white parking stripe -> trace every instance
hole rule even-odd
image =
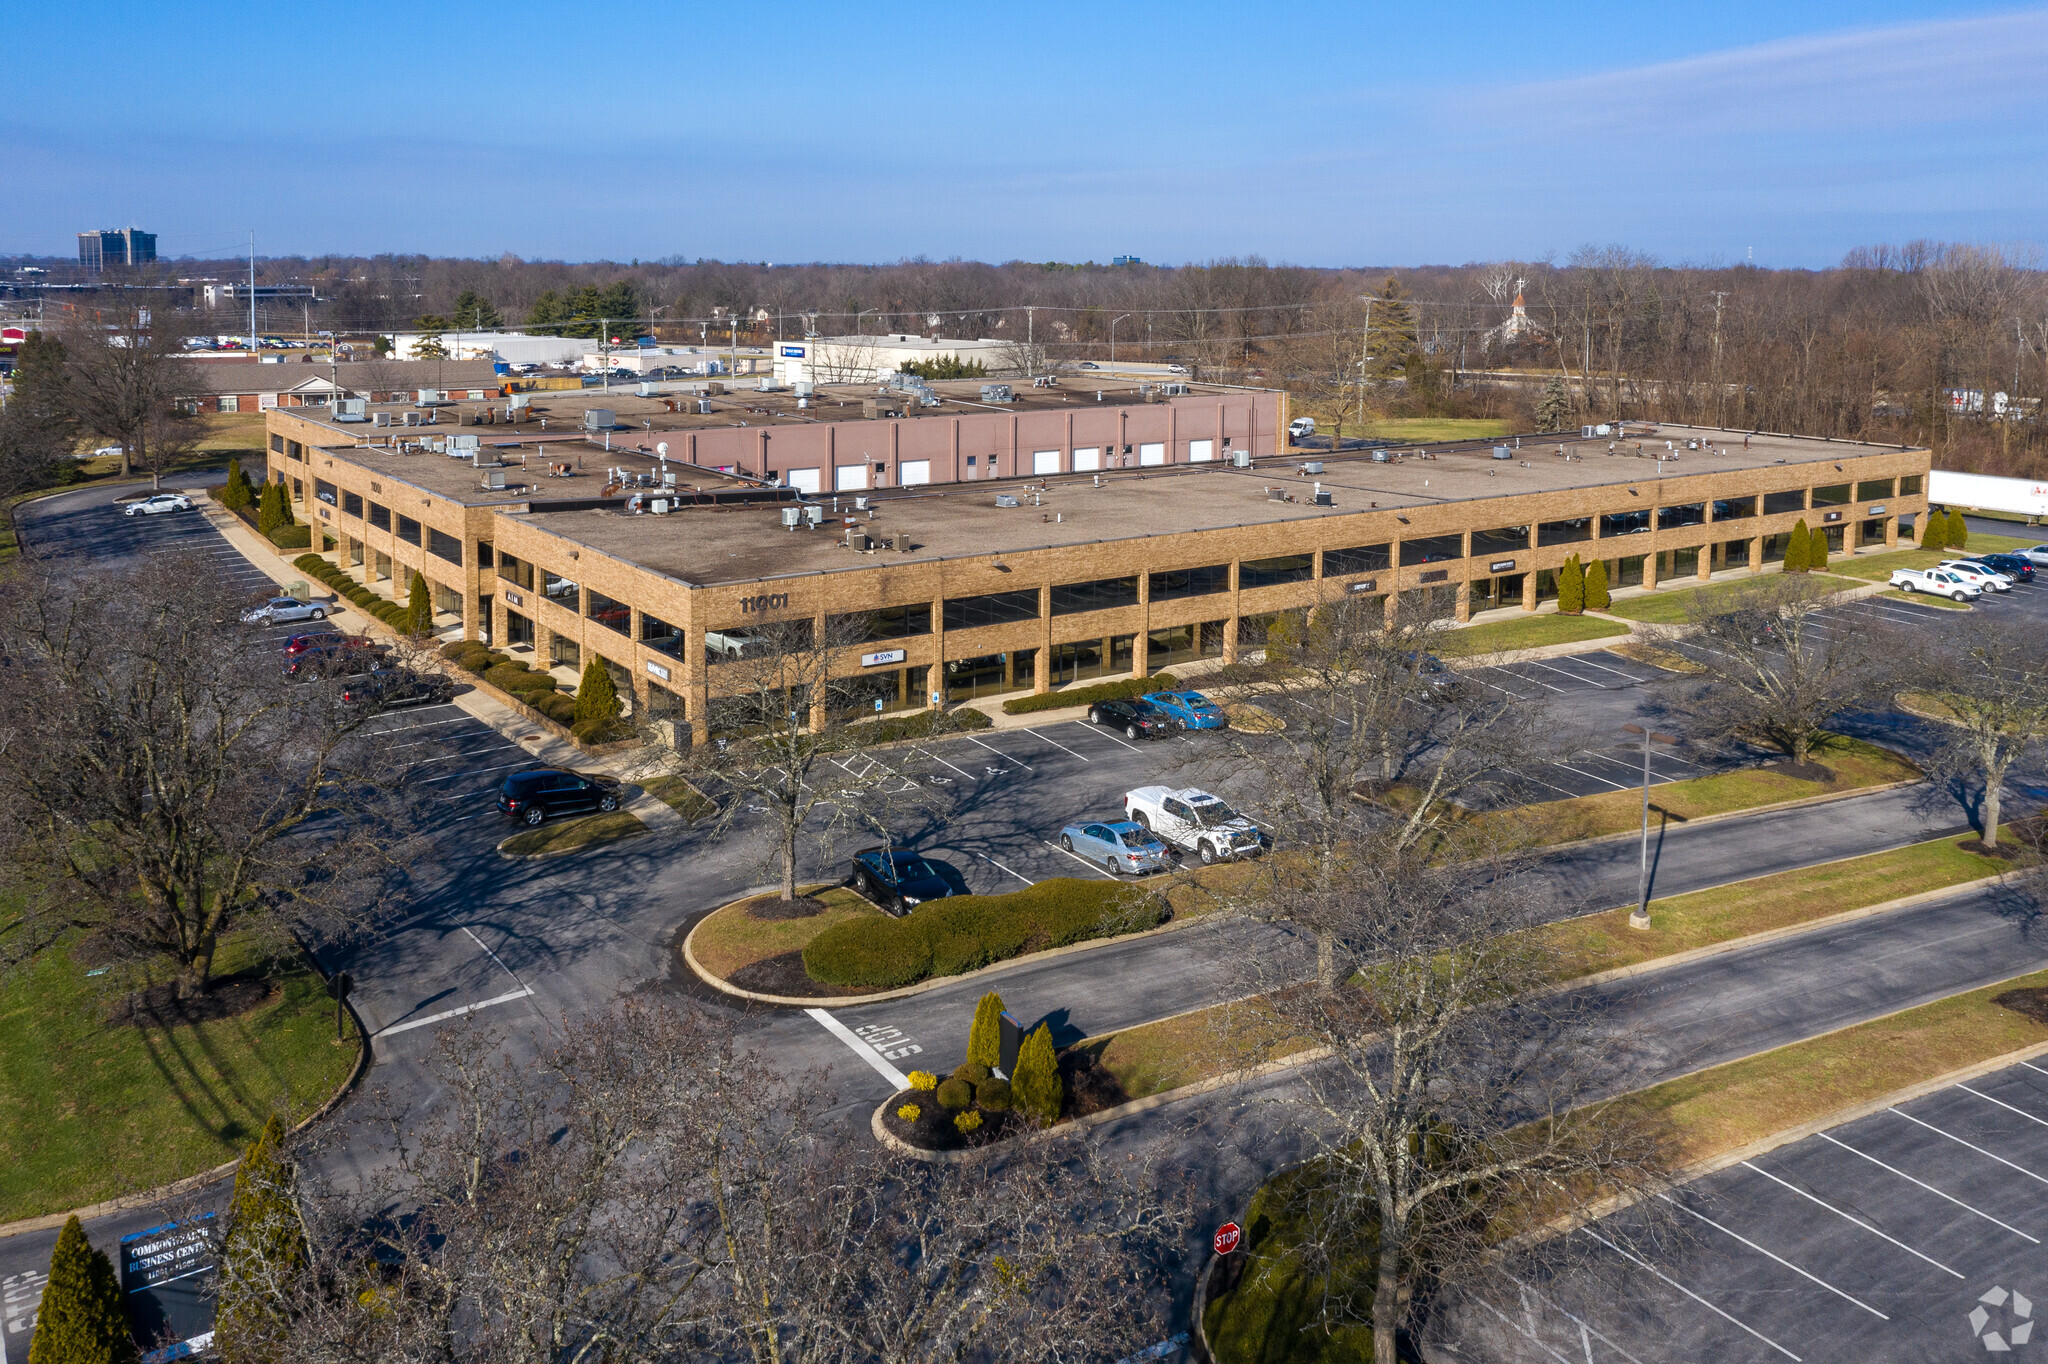
[[[416,729],[451,724],[458,724],[475,718],[465,714],[446,719],[377,729],[365,729],[364,733],[380,736]]]
[[[1565,677],[1581,685],[1598,689],[1610,689],[1608,685],[1600,683],[1595,679],[1588,678],[1570,670],[1537,660],[1528,660],[1524,666],[1539,667]]]
[[[483,775],[490,772],[508,770],[512,768],[528,766],[537,759],[524,762],[507,764],[470,771],[446,774],[442,776],[422,779],[422,784],[457,779],[467,776]]]
[[[1047,847],[1080,863],[1097,875],[1105,878],[1114,880],[1119,879],[1109,873],[1103,868],[1096,865],[1068,849],[1050,841],[1042,840]]]
[[[1502,666],[1499,670],[1504,673],[1519,680],[1533,683],[1560,694],[1564,693],[1565,689],[1537,678],[1525,676],[1506,666]]]
[[[2048,1184],[2048,1177],[2044,1177],[1988,1150],[1893,1107],[1889,1111],[1906,1120],[1950,1140],[2040,1183]]]
[[[1527,1339],[1546,1355],[1560,1364],[1573,1364],[1569,1359],[1544,1343],[1530,1330],[1516,1323],[1505,1314],[1484,1299],[1475,1295],[1470,1299],[1492,1314],[1513,1331]]]
[[[1891,1320],[1886,1314],[1788,1260],[1665,1194],[1659,1193],[1659,1198],[1806,1279],[1883,1320]]]
[[[826,1010],[819,1008],[809,1008],[804,1012],[858,1054],[867,1064],[892,1085],[892,1092],[911,1088],[907,1077]]]
[[[966,736],[969,742],[974,743],[992,753],[1009,761],[1015,762],[1027,770],[1036,770],[1029,764],[1024,762],[1020,759],[1016,759],[971,736]]]
[[[972,774],[942,758],[920,747],[913,750],[921,755],[950,768],[964,777],[971,778]]]
[[[1035,885],[1036,883],[993,858],[983,853],[976,852],[974,855],[987,861],[1028,885]]]
[[[1971,1088],[1967,1084],[1959,1083],[1955,1088],[2006,1109],[2039,1125],[2048,1126],[2048,1121],[2034,1115],[2003,1101]]]
[[[1585,1234],[1732,1324],[1795,1362],[1801,1361],[1801,1357],[1665,1275],[1647,1263],[1587,1228],[1580,1228]]]
[[[2038,1239],[1899,1170],[1823,1132],[1818,1134],[1820,1138],[1873,1164],[1991,1223],[2009,1231],[2032,1244],[2041,1244]]]
[[[1583,771],[1564,762],[1554,762],[1552,765],[1584,776],[1618,790],[1631,789],[1628,785],[1617,783],[1593,773]]]
[[[1105,730],[1088,725],[1078,719],[1067,722],[1083,728],[1087,732],[1106,738],[1133,751],[1142,751],[1137,746],[1130,743]]]
[[[1810,1192],[1774,1175],[1749,1161],[1740,1162],[1754,1172],[1828,1210],[1958,1279],[1964,1279],[1965,1275],[1909,1246],[1860,1219],[1826,1202]]]
[[[531,996],[533,992],[530,987],[523,987],[516,991],[484,1001],[441,1012],[421,1018],[391,1025],[378,1030],[373,1036],[384,1037],[437,1023]]]
[[[1038,731],[1027,728],[1024,732],[1032,735],[1086,762],[1093,761],[1083,755],[1061,744]]]

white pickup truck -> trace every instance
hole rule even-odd
[[[1924,592],[1945,596],[1957,602],[1972,600],[1982,595],[1982,589],[1951,570],[1937,567],[1925,570],[1905,569],[1894,570],[1890,577],[1890,585],[1905,593]]]
[[[1204,864],[1256,855],[1265,849],[1265,841],[1256,825],[1213,794],[1195,788],[1177,789],[1156,785],[1132,789],[1124,798],[1126,817],[1151,831],[1168,844],[1197,854]]]

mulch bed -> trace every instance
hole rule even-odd
[[[168,1029],[241,1016],[266,1006],[280,994],[282,988],[274,981],[254,976],[235,976],[216,980],[205,994],[191,999],[178,999],[174,982],[159,983],[125,997],[114,1005],[109,1022],[153,1029]]]
[[[1102,1066],[1095,1051],[1071,1048],[1059,1055],[1058,1064],[1066,1095],[1063,1116],[1070,1118],[1083,1117],[1130,1101],[1130,1097],[1115,1076]]]
[[[2048,1025],[2048,987],[2031,987],[2009,990],[1994,996],[1992,1002],[2037,1022]]]
[[[1029,1121],[1016,1111],[994,1112],[983,1111],[983,1125],[970,1135],[963,1136],[953,1124],[954,1111],[945,1109],[932,1092],[909,1089],[892,1096],[883,1110],[883,1125],[892,1135],[921,1150],[943,1151],[985,1146],[1024,1131]],[[897,1111],[907,1103],[916,1103],[921,1110],[916,1123],[904,1122]]]
[[[2016,841],[2009,839],[1991,847],[1986,847],[1981,838],[1973,838],[1957,843],[1959,849],[1973,854],[1995,858],[2010,862],[2020,860],[2029,851]]]
[[[741,967],[725,978],[732,984],[747,991],[792,997],[829,999],[861,995],[871,992],[864,987],[839,987],[818,982],[809,976],[804,967],[801,949],[788,952]]]
[[[821,901],[810,897],[799,897],[793,900],[785,901],[772,897],[763,897],[749,904],[746,911],[749,917],[763,921],[791,920],[812,917],[822,912],[825,907]]]

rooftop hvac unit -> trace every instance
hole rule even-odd
[[[503,468],[494,468],[483,471],[480,485],[486,490],[499,491],[506,489],[506,476]]]
[[[773,392],[780,391],[780,386],[775,383],[772,377],[762,377],[759,382],[757,392]]]
[[[1306,475],[1321,475],[1324,471],[1324,463],[1320,461],[1311,461],[1301,464],[1301,472]],[[1376,452],[1377,455],[1385,452]]]
[[[669,512],[671,504],[669,500],[664,498],[652,499],[650,509],[653,514],[664,515]]]
[[[1596,433],[1596,427],[1590,424],[1582,425],[1581,432],[1581,439],[1591,439],[1595,437]]]
[[[795,383],[792,390],[800,400],[813,396],[815,392],[815,386],[813,382],[806,380]]]
[[[1236,451],[1233,456],[1233,465],[1238,468],[1252,468],[1253,459],[1252,454],[1248,451]]]
[[[1162,384],[1160,391],[1165,396],[1183,396],[1189,393],[1189,387],[1186,383],[1174,382]]]
[[[1319,506],[1329,506],[1333,505],[1332,493],[1326,490],[1318,482],[1313,489],[1313,504]]]
[[[782,524],[786,530],[796,530],[804,519],[804,509],[794,505],[788,505],[781,508],[781,518]]]
[[[614,409],[590,408],[585,411],[583,425],[586,430],[611,430],[616,424],[616,413]]]
[[[418,389],[416,393],[416,405],[424,407],[447,405],[448,401],[445,390],[433,389]]]
[[[1013,401],[1013,392],[1011,384],[985,384],[980,386],[980,397],[983,402],[992,403],[1007,403]]]
[[[721,396],[727,391],[722,383],[712,382],[704,385],[704,393],[710,396]]]
[[[509,395],[507,405],[508,415],[523,413],[529,405],[530,395],[522,393]]]
[[[644,398],[655,396],[656,388],[654,383],[646,381],[637,382],[635,390],[636,396]]]
[[[897,532],[893,538],[893,547],[897,552],[908,553],[911,549],[911,536],[906,532]]]
[[[360,398],[342,398],[335,401],[333,419],[338,422],[357,423],[368,420],[365,400]]]
[[[696,406],[698,414],[710,414],[713,410],[713,404],[707,399],[699,399]]]
[[[384,427],[388,428],[391,424],[391,413],[387,411],[380,411],[372,414],[372,424],[376,427]]]
[[[1381,463],[1389,463],[1393,460],[1391,452],[1385,449],[1376,449],[1371,452],[1372,462]]]
[[[805,504],[803,509],[809,525],[814,528],[821,526],[824,518],[825,510],[822,504],[817,503]]]
[[[420,422],[420,415],[417,411],[409,410],[404,413],[404,426],[410,427],[417,426]]]
[[[1014,508],[1020,505],[1018,497],[1012,494],[998,494],[995,500],[995,505],[1000,508]]]
[[[476,456],[480,448],[480,437],[473,434],[453,434],[445,438],[445,447],[450,456]]]
[[[848,548],[860,552],[865,552],[873,546],[865,530],[858,528],[851,528],[846,531],[845,542]]]
[[[1492,448],[1492,458],[1496,460],[1510,460],[1514,457],[1512,450],[1509,446],[1497,445]]]

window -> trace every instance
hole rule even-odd
[[[1898,495],[1902,497],[1919,495],[1923,488],[1923,476],[1916,474],[1901,477],[1899,481],[1899,491]]]
[[[1239,585],[1241,590],[1310,580],[1313,576],[1314,558],[1311,554],[1241,561],[1239,568]]]
[[[1223,650],[1225,621],[1217,620],[1152,631],[1148,635],[1148,669],[1152,671],[1202,658],[1221,657]]]
[[[330,505],[338,505],[337,490],[334,485],[324,480],[315,479],[315,493],[317,499]]]
[[[557,633],[552,638],[550,654],[551,665],[579,669],[581,664],[580,644]]]
[[[464,601],[460,592],[449,588],[442,584],[429,580],[430,595],[433,609],[436,613],[450,615],[460,618],[463,614]]]
[[[293,500],[302,503],[305,499],[302,479],[292,478],[291,483]]]
[[[343,491],[342,496],[342,509],[344,513],[353,517],[361,518],[363,514],[363,500],[359,494]]]
[[[584,593],[586,606],[585,613],[589,619],[616,632],[630,636],[631,612],[628,606],[599,592],[594,588]]]
[[[1464,557],[1462,535],[1453,534],[1404,540],[1399,545],[1400,561],[1403,566],[1447,561]]]
[[[1797,489],[1765,494],[1763,501],[1763,514],[1769,516],[1805,510],[1806,506],[1804,490]]]
[[[1747,497],[1742,499],[1716,500],[1713,504],[1713,520],[1717,522],[1755,517],[1757,513],[1757,506],[1755,497]]]
[[[1815,507],[1843,505],[1852,501],[1852,489],[1849,483],[1816,487],[1812,491],[1811,505]]]
[[[365,561],[365,550],[364,543],[358,538],[345,536],[344,541],[347,551],[347,563],[353,567],[361,567]]]
[[[269,436],[269,447],[273,452],[284,453],[284,441],[282,436],[274,433]]]
[[[388,532],[391,530],[391,514],[387,507],[372,502],[368,506],[370,524],[375,528]]]
[[[1180,599],[1229,591],[1229,566],[1224,564],[1187,569],[1153,573],[1149,575],[1149,598],[1154,602]]]
[[[1052,651],[1051,678],[1054,686],[1095,677],[1130,674],[1134,668],[1135,635],[1121,635],[1055,645]]]
[[[285,451],[287,458],[304,463],[304,448],[298,441],[288,440],[285,443]]]
[[[905,638],[929,634],[931,630],[931,609],[929,603],[883,607],[869,612],[847,613],[832,617],[834,635],[843,638],[851,636],[868,641]]]
[[[1704,503],[1659,507],[1657,514],[1658,529],[1664,530],[1704,524],[1706,515]]]
[[[1056,616],[1134,605],[1138,603],[1138,585],[1136,576],[1055,585],[1051,589],[1051,613]]]
[[[1473,531],[1470,551],[1473,557],[1490,557],[1509,556],[1526,551],[1530,546],[1530,526],[1524,525]],[[1328,571],[1326,554],[1326,576]]]
[[[508,553],[498,554],[497,577],[515,586],[530,590],[534,589],[534,567],[532,563],[521,560]]]
[[[414,546],[421,544],[421,528],[419,522],[401,514],[397,519],[397,537]]]
[[[577,610],[579,599],[579,584],[548,570],[542,569],[544,595],[573,611]]]
[[[930,460],[915,460],[903,461],[899,464],[899,485],[905,487],[924,485],[931,483]]]
[[[949,631],[1039,618],[1039,593],[1035,590],[1017,591],[946,600],[943,607],[944,628]]]
[[[1862,502],[1883,501],[1892,495],[1892,480],[1888,479],[1858,481],[1855,486],[1855,501]]]
[[[459,567],[463,561],[463,546],[460,540],[437,529],[429,528],[427,549],[432,553]]]
[[[1390,545],[1379,544],[1343,549],[1323,551],[1323,574],[1328,577],[1385,570],[1391,566]]]
[[[1591,538],[1591,518],[1576,518],[1572,519],[1540,523],[1538,527],[1538,546],[1544,546],[1581,542]]]
[[[1603,514],[1601,518],[1601,534],[1603,538],[1615,538],[1640,533],[1647,533],[1651,528],[1652,511],[1648,508],[1639,508],[1624,512]]]
[[[684,652],[684,636],[678,628],[643,612],[641,616],[640,640],[643,645],[680,659]]]
[[[944,688],[947,699],[955,702],[998,693],[1032,688],[1035,676],[1036,649],[1028,649],[945,662],[944,668]]]
[[[494,562],[493,545],[487,541],[480,541],[477,548],[477,560],[479,568],[488,569],[492,567]]]

